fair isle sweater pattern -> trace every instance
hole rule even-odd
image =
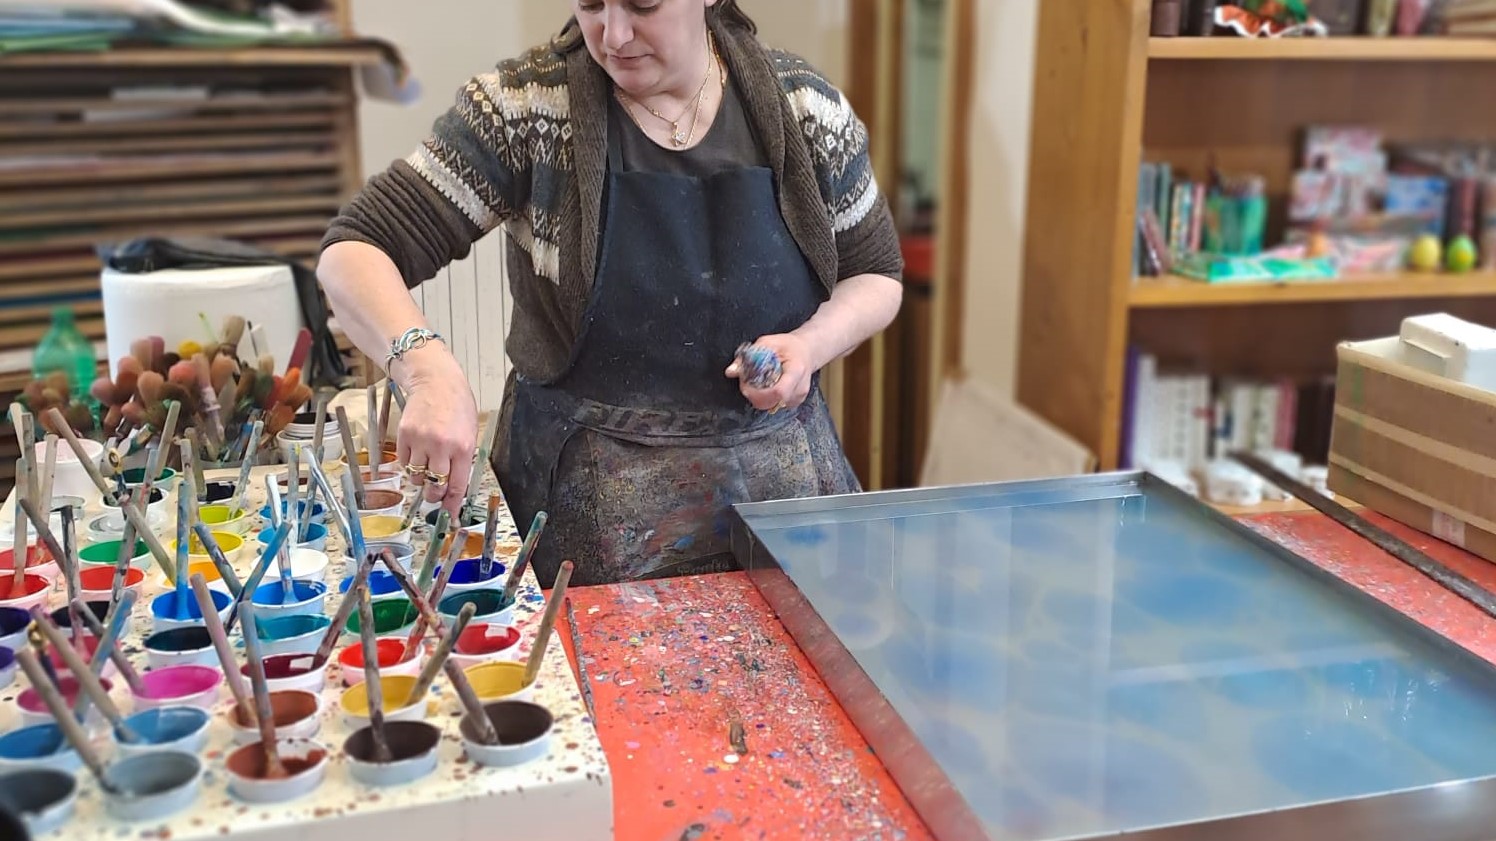
[[[528,257],[535,275],[559,282],[562,223],[561,203],[575,175],[566,58],[543,46],[470,80],[459,94],[457,105],[437,123],[435,131],[404,161],[469,220],[480,236],[507,222],[507,234]],[[765,51],[811,155],[821,195],[835,235],[861,224],[878,206],[879,192],[867,152],[868,133],[841,92],[800,58],[782,51]]]

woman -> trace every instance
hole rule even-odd
[[[573,583],[589,584],[730,568],[728,509],[736,502],[858,492],[819,389],[818,371],[888,325],[900,307],[902,263],[890,215],[871,174],[865,130],[837,90],[801,60],[759,45],[754,25],[734,0],[573,0],[574,17],[553,41],[470,81],[416,153],[371,179],[330,228],[317,271],[342,326],[408,392],[398,434],[398,459],[431,499],[456,509],[466,489],[477,429],[474,401],[459,366],[405,292],[469,250],[472,241],[505,224],[514,313],[506,347],[516,372],[507,385],[493,463],[508,505],[522,530],[541,509],[550,517],[532,562],[547,587],[565,558],[576,562]],[[754,342],[775,352],[783,365],[777,381],[749,381],[734,358],[739,345]]]

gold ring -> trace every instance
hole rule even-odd
[[[445,473],[434,473],[427,471],[426,474],[427,480],[432,483],[438,485],[443,485],[447,483],[449,475]]]
[[[414,476],[426,472],[426,465],[419,465],[409,464],[404,467],[404,469],[407,475]]]

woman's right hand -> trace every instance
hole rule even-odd
[[[407,396],[397,435],[398,462],[408,466],[407,476],[414,484],[423,485],[426,500],[440,503],[455,519],[467,491],[478,434],[476,404],[469,384],[455,358],[442,344],[434,342],[407,353],[395,366],[408,366],[402,384]],[[446,482],[436,482],[427,478],[428,474],[447,477]]]

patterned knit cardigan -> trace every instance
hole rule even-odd
[[[509,237],[505,248],[515,311],[506,349],[519,375],[544,381],[563,373],[581,324],[596,267],[606,163],[607,100],[612,83],[583,47],[560,53],[547,44],[469,81],[414,154],[372,177],[332,223],[322,246],[347,240],[369,243],[389,255],[410,287],[420,284],[449,262],[465,257],[476,239],[503,224]],[[891,215],[872,175],[866,129],[838,90],[800,58],[761,46],[751,34],[713,23],[720,50],[775,177],[781,210],[790,231],[828,293],[839,280],[868,272],[900,278],[903,264]]]

